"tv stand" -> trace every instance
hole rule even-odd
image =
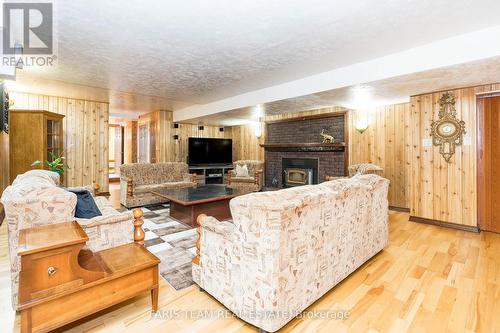
[[[210,165],[208,164],[206,165],[193,165],[189,166],[189,173],[196,173],[197,177],[198,184],[226,184],[227,182],[228,171],[234,169],[232,164],[215,164]]]

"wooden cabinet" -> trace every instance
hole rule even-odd
[[[59,114],[41,110],[10,110],[10,126],[9,141],[10,151],[9,155],[10,163],[10,183],[14,180],[17,175],[32,169],[31,165],[35,160],[39,160],[43,162],[43,168],[46,168],[45,160],[50,160],[49,152],[51,151],[58,156],[63,150],[63,120],[64,116]]]

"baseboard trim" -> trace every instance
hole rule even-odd
[[[409,213],[410,211],[410,209],[408,208],[392,206],[389,206],[389,210],[401,212],[404,212]]]
[[[438,226],[443,227],[450,228],[463,231],[471,232],[475,233],[479,233],[480,231],[479,227],[475,226],[470,226],[447,222],[431,219],[424,218],[415,216],[409,216],[409,221],[426,224]]]

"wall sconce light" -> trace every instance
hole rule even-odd
[[[259,138],[262,136],[262,126],[260,122],[255,122],[254,125],[254,132],[256,137]]]
[[[224,127],[220,127],[219,130],[220,132],[224,132]]]
[[[367,129],[369,125],[366,116],[362,116],[358,119],[357,120],[355,126],[356,130],[360,133],[362,133]]]
[[[204,126],[202,125],[201,125],[197,128],[201,131],[205,130],[204,129]]]

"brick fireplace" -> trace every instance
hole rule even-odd
[[[346,113],[336,113],[289,119],[266,123],[267,129],[266,144],[262,145],[265,149],[265,186],[281,188],[309,184],[316,184],[324,181],[326,176],[346,176],[347,163],[347,148]],[[335,143],[322,143],[321,130],[335,138]]]

